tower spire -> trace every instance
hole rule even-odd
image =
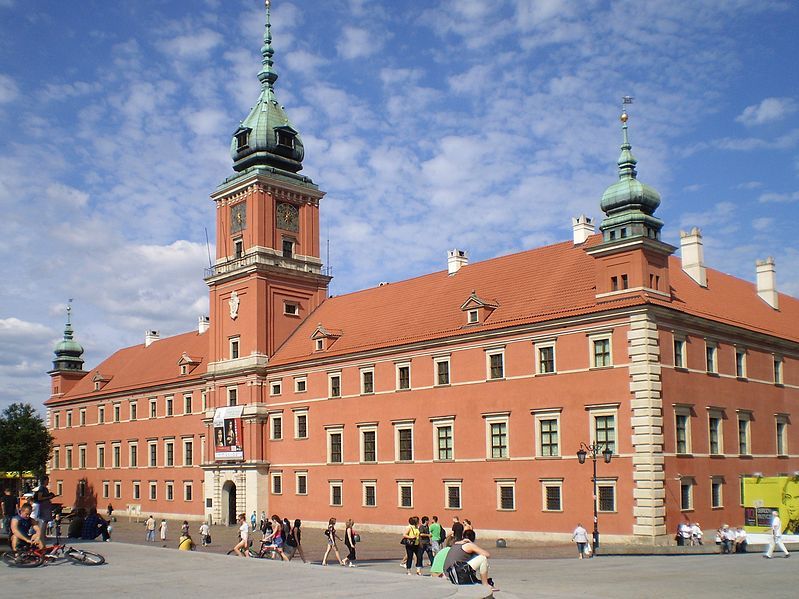
[[[83,363],[82,355],[84,351],[82,346],[74,340],[74,334],[71,322],[71,315],[73,298],[69,298],[66,310],[67,318],[62,339],[54,348],[55,359],[53,362],[53,372],[66,370],[77,371],[82,371]]]
[[[621,146],[621,153],[618,161],[619,171],[619,178],[636,178],[637,174],[635,167],[637,162],[631,151],[632,147],[629,141],[628,134],[628,121],[629,117],[626,110],[626,105],[632,103],[633,99],[631,96],[624,96],[622,99],[622,113],[619,120],[622,122],[623,142]]]
[[[274,51],[272,47],[271,22],[270,12],[271,4],[271,0],[265,0],[266,20],[264,36],[264,43],[261,48],[262,60],[262,70],[257,74],[263,90],[273,92],[273,87],[278,77],[277,73],[273,69],[274,64],[273,59]]]

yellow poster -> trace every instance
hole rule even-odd
[[[778,511],[781,524],[781,530],[784,535],[797,535],[796,539],[799,540],[799,476],[783,476],[779,477],[747,477],[743,479],[743,487],[745,518],[745,528],[747,532],[756,533],[770,533],[772,511]],[[785,537],[784,541],[793,541]]]

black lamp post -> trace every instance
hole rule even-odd
[[[611,449],[605,444],[598,443],[588,444],[581,442],[577,455],[579,463],[584,464],[589,455],[593,464],[593,475],[592,479],[593,485],[593,499],[594,503],[593,510],[593,539],[592,548],[595,555],[599,547],[598,512],[597,471],[597,456],[602,455],[605,463],[610,464],[613,453]]]

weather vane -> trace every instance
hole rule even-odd
[[[622,96],[622,113],[621,118],[622,122],[626,122],[628,118],[626,110],[626,105],[633,103],[634,97],[627,95]]]

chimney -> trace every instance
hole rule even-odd
[[[210,317],[203,315],[198,317],[198,333],[201,334],[205,333],[209,329],[210,325]]]
[[[145,333],[145,347],[147,347],[160,338],[158,330],[147,330]]]
[[[769,257],[765,260],[760,260],[756,261],[756,275],[757,293],[766,303],[774,309],[779,309],[778,296],[776,285],[776,276],[775,261],[773,257]]]
[[[462,267],[468,264],[468,257],[465,251],[456,249],[448,251],[448,273],[450,276],[455,274]]]
[[[595,233],[595,228],[591,218],[585,215],[581,215],[576,218],[572,217],[572,221],[574,245],[579,245],[585,242],[589,237]]]
[[[707,287],[706,268],[704,264],[703,247],[701,230],[694,226],[689,233],[680,230],[681,246],[681,254],[682,268],[684,272],[702,287]]]

